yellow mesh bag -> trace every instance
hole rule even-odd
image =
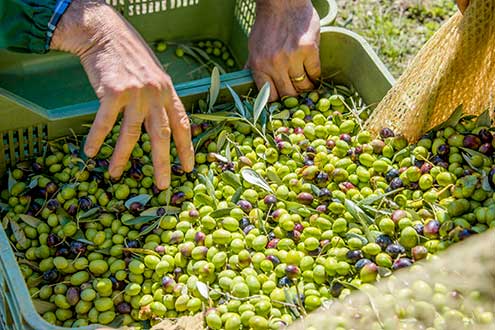
[[[376,133],[383,127],[389,127],[406,136],[409,141],[415,141],[427,131],[448,119],[454,110],[461,104],[465,114],[479,115],[486,110],[490,110],[490,118],[494,119],[495,93],[495,0],[471,0],[469,6],[463,15],[459,12],[439,29],[420,51],[394,86],[379,104],[366,123],[368,129]]]

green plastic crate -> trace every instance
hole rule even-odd
[[[354,33],[341,28],[331,27],[322,28],[320,53],[323,77],[331,77],[334,82],[352,85],[368,104],[379,102],[394,83],[394,79],[365,40]],[[36,312],[4,229],[0,225],[0,328],[16,330],[26,329],[47,330],[62,330],[66,329],[49,324]],[[227,83],[240,94],[244,94],[255,87],[249,70],[244,70],[221,76],[222,86],[217,103],[231,101],[230,92],[224,87]],[[53,126],[57,136],[67,135],[69,128],[78,129],[82,123],[91,121],[95,104],[91,103],[87,106],[87,116],[78,116],[76,121],[71,117],[70,111],[60,112],[54,121]],[[207,78],[178,86],[178,93],[188,109],[201,98],[205,98],[211,81]],[[81,328],[82,329],[98,329],[95,325]],[[28,107],[33,104],[23,104]]]
[[[22,54],[0,50],[0,115],[10,120],[0,121],[0,175],[4,172],[6,165],[13,165],[17,162],[40,152],[42,141],[66,134],[68,126],[80,127],[79,122],[88,120],[97,110],[96,96],[78,59],[66,53],[52,52],[46,55]],[[161,39],[174,42],[181,42],[208,39],[221,40],[228,47],[240,69],[248,58],[247,39],[254,18],[255,0],[232,0],[228,1],[206,0],[106,0],[109,4],[114,5],[150,44]],[[178,59],[175,54],[175,47],[168,47],[167,51],[156,54],[172,78],[178,90],[185,88],[197,75],[191,75],[201,65],[189,57]],[[312,0],[320,16],[322,26],[332,23],[336,16],[337,8],[335,0]],[[209,71],[202,69],[202,77],[209,77]]]

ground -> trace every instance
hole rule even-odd
[[[392,73],[397,78],[401,74],[409,62],[424,44],[446,20],[456,12],[457,8],[453,0],[337,0],[339,11],[336,25],[347,28],[356,32],[366,38]]]

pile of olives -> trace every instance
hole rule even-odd
[[[204,312],[205,324],[212,329],[278,329],[319,308],[323,303],[347,296],[352,288],[359,289],[445,249],[453,243],[495,227],[495,175],[493,127],[484,120],[468,117],[425,134],[415,145],[386,127],[376,138],[361,128],[369,110],[355,93],[346,87],[324,84],[317,90],[269,104],[257,123],[234,115],[225,120],[227,106],[220,115],[192,116],[192,136],[197,148],[194,172],[185,173],[177,162],[172,167],[171,188],[160,192],[154,184],[149,135],[144,133],[133,151],[122,178],[113,181],[108,172],[109,161],[121,127],[115,126],[96,158],[88,160],[80,149],[83,141],[70,138],[49,142],[43,156],[17,165],[9,171],[1,197],[4,202],[3,221],[33,300],[45,302],[39,311],[48,322],[69,328],[96,323],[114,326],[150,327],[164,319]],[[252,98],[246,98],[246,111],[252,110]],[[172,146],[172,158],[177,159],[177,150]]]

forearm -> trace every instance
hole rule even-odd
[[[311,5],[311,0],[256,0],[257,11],[263,10],[278,11],[284,10],[290,8],[296,8],[304,6]]]

